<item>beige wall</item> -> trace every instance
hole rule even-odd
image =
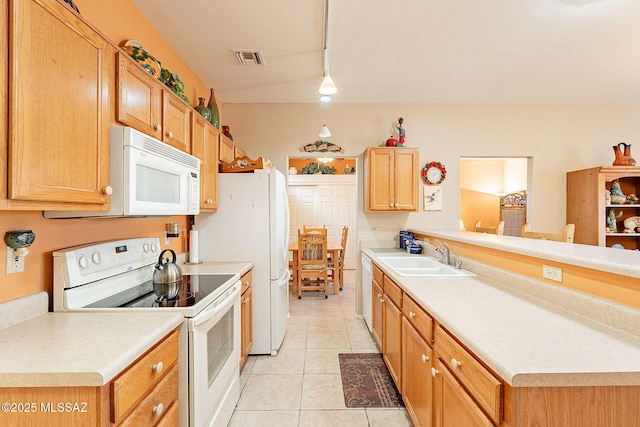
[[[459,224],[459,160],[461,156],[530,157],[532,178],[528,190],[530,219],[539,229],[560,230],[565,223],[565,175],[567,171],[602,165],[610,165],[613,160],[612,146],[622,141],[632,143],[640,139],[640,106],[518,105],[332,104],[327,107],[326,123],[333,135],[328,140],[343,147],[345,156],[359,156],[366,147],[382,144],[388,137],[389,125],[400,115],[404,117],[408,146],[421,148],[420,160],[421,166],[432,160],[442,161],[447,168],[447,180],[443,183],[444,209],[440,212],[423,212],[408,214],[365,214],[360,211],[358,219],[359,239],[386,238],[396,235],[399,224],[411,227],[457,228]],[[250,157],[263,156],[270,158],[278,169],[285,170],[287,156],[298,154],[298,147],[318,139],[317,134],[322,124],[322,106],[318,104],[226,104],[227,120],[232,129],[235,142],[244,148]],[[372,231],[374,225],[379,225],[381,232]],[[358,164],[360,186],[362,169]],[[358,206],[362,207],[362,197],[360,193]]]

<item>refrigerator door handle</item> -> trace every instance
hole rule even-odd
[[[291,276],[290,270],[287,268],[281,277],[279,278],[277,282],[277,286],[280,287],[288,283]]]

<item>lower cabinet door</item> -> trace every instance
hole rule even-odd
[[[383,338],[383,356],[389,371],[399,391],[402,390],[401,378],[402,360],[401,356],[402,352],[402,312],[385,293],[384,300],[384,311],[385,311],[383,323],[384,327]]]
[[[439,359],[435,359],[432,371],[432,375],[434,382],[434,408],[435,412],[434,423],[434,427],[490,427],[494,425],[462,387]]]
[[[433,350],[405,317],[403,318],[402,351],[403,366],[402,377],[402,394],[406,408],[413,422],[416,427],[430,427],[432,423],[432,417],[433,383],[431,373]]]
[[[384,310],[383,308],[384,296],[382,288],[378,282],[374,279],[371,284],[372,288],[372,331],[378,345],[382,350],[383,346],[382,338],[383,336],[383,322]]]

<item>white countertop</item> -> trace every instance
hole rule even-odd
[[[518,237],[470,232],[471,231],[412,229],[411,231],[417,233],[469,244],[473,244],[523,255],[540,258],[636,278],[640,278],[640,251],[617,249],[588,245]]]
[[[628,385],[640,385],[640,338],[518,292],[483,277],[453,277],[435,278],[401,277],[381,263],[375,263],[426,310],[504,380],[513,387],[546,386]],[[374,261],[386,253],[364,248],[364,253]],[[541,250],[538,245],[533,252]]]
[[[238,274],[238,278],[255,266],[254,263],[249,261],[241,261],[235,262],[231,261],[217,262],[206,262],[206,261],[199,264],[187,264],[183,262],[178,264],[184,274],[188,274],[192,275],[199,274]]]
[[[106,384],[171,331],[183,323],[184,319],[182,313],[154,312],[128,312],[124,313],[47,313],[4,329],[0,330],[0,387],[87,386],[101,386]]]

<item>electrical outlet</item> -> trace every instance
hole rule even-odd
[[[7,246],[6,249],[6,274],[12,274],[22,272],[24,271],[24,258],[26,257],[20,256],[16,256],[14,249]]]
[[[549,266],[543,264],[543,278],[544,278],[558,282],[562,282],[562,269],[558,267]]]

